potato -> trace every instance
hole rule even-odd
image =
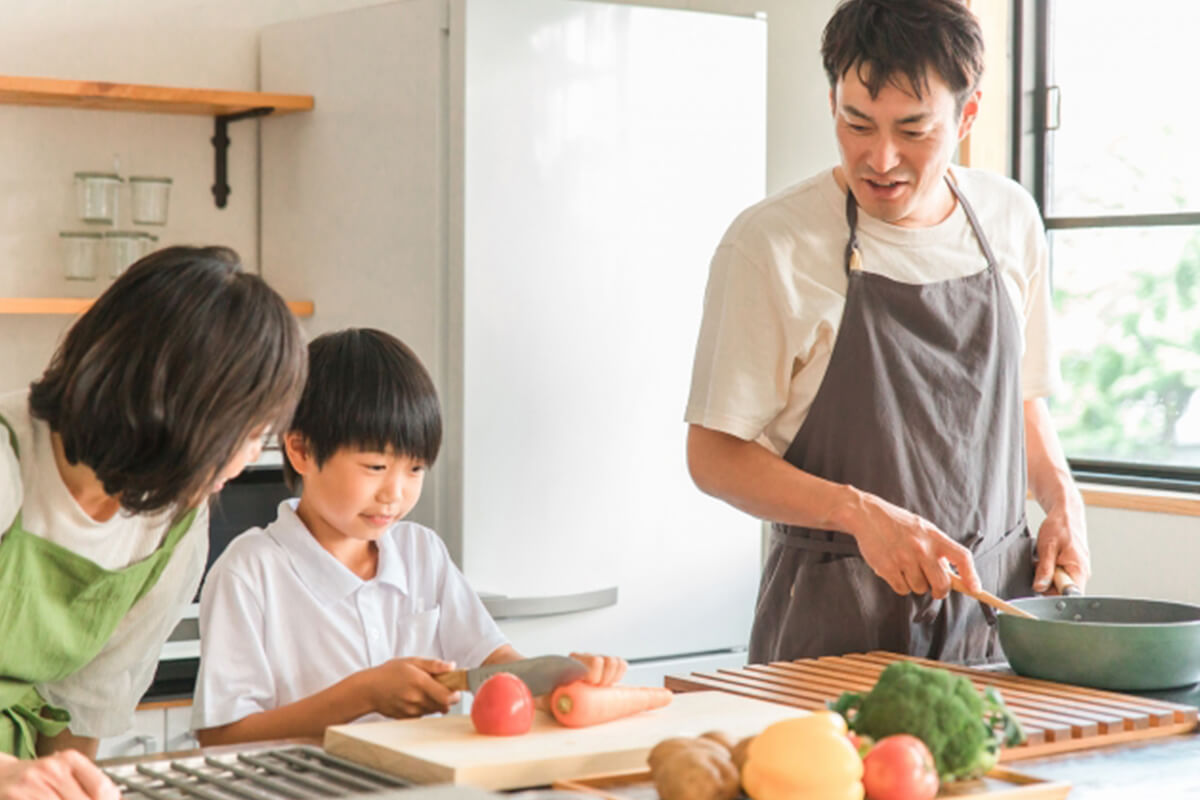
[[[661,800],[734,800],[740,793],[739,771],[734,765],[728,748],[711,738],[681,739],[676,738],[659,743],[650,754],[651,773]]]
[[[652,772],[667,758],[684,748],[693,746],[695,740],[688,737],[674,737],[659,742],[648,754],[647,762]]]
[[[713,730],[701,734],[699,738],[713,741],[723,746],[727,750],[732,752],[735,746],[735,744],[726,732],[718,730]]]

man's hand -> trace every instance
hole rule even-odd
[[[1037,543],[1038,560],[1033,585],[1035,591],[1046,594],[1058,594],[1053,582],[1053,575],[1056,567],[1062,567],[1071,577],[1082,592],[1090,575],[1090,560],[1082,502],[1076,504],[1065,503],[1048,510],[1046,518],[1038,530]]]
[[[1038,561],[1032,589],[1041,593],[1056,593],[1052,582],[1055,566],[1062,567],[1072,578],[1082,591],[1090,575],[1090,555],[1088,549],[1083,500],[1075,484],[1045,403],[1042,399],[1031,399],[1024,402],[1024,417],[1029,486],[1038,503],[1046,513],[1046,518],[1039,530],[1037,540]]]
[[[948,564],[954,567],[969,591],[979,591],[981,585],[970,551],[923,518],[873,495],[858,491],[843,528],[856,538],[860,550],[867,564],[899,594],[924,594],[932,591],[935,598],[944,598],[951,590]]]
[[[434,676],[455,669],[454,663],[434,659],[414,658],[399,658],[390,660],[368,671],[370,675],[369,687],[372,694],[372,705],[377,712],[392,718],[405,718],[418,717],[437,712],[445,713],[460,700],[460,693],[449,689],[437,681]]]
[[[599,655],[584,653],[571,653],[570,657],[580,662],[589,669],[589,674],[583,679],[588,683],[603,686],[611,685],[620,681],[627,669],[627,663],[619,657]]]
[[[0,754],[0,800],[120,800],[120,793],[112,782],[87,758],[75,750],[66,750],[53,755],[28,761],[19,760],[11,756]]]

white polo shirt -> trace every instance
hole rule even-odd
[[[209,513],[205,504],[179,543],[156,583],[128,612],[95,659],[60,681],[36,686],[46,701],[66,709],[72,714],[69,728],[74,735],[99,738],[122,734],[132,728],[134,709],[152,681],[163,644],[194,597],[207,559]],[[0,412],[16,434],[20,456],[13,450],[7,432],[0,428],[0,543],[20,510],[23,527],[30,533],[60,545],[108,570],[122,569],[154,553],[170,527],[172,513],[134,514],[122,510],[103,523],[90,518],[80,507],[64,483],[54,460],[49,425],[29,414],[27,389],[0,396]],[[4,645],[0,629],[0,648]]]
[[[201,661],[192,714],[193,729],[217,727],[306,698],[360,671],[399,657],[436,658],[455,662],[460,669],[478,666],[488,655],[507,642],[470,585],[451,560],[442,540],[430,529],[412,522],[398,521],[378,541],[378,565],[375,577],[365,582],[319,545],[295,512],[298,499],[281,502],[276,520],[264,529],[254,528],[235,538],[217,560],[205,580],[200,603]]]

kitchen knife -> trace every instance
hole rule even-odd
[[[500,672],[510,672],[524,681],[534,696],[542,695],[550,692],[560,685],[584,678],[588,673],[588,668],[576,660],[563,656],[549,655],[503,663],[488,665],[468,670],[455,670],[435,676],[439,683],[453,690],[477,692],[479,686],[490,677]]]

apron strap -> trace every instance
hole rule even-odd
[[[771,534],[772,541],[784,547],[799,550],[813,551],[836,556],[862,557],[855,538],[843,532],[790,527],[773,522]],[[1022,513],[1017,524],[998,537],[985,544],[985,537],[980,533],[974,534],[961,543],[969,549],[976,564],[985,563],[1003,552],[1020,538],[1027,528],[1027,517]]]
[[[982,227],[972,206],[957,186],[957,182],[952,178],[952,174],[948,170],[946,178],[947,183],[952,192],[962,206],[989,267],[996,268],[996,260],[987,238],[982,231]]]
[[[857,236],[857,205],[855,197],[847,186],[845,215],[849,230],[849,234],[844,253],[844,268],[847,275],[851,273],[854,260],[854,255],[858,247]]]

